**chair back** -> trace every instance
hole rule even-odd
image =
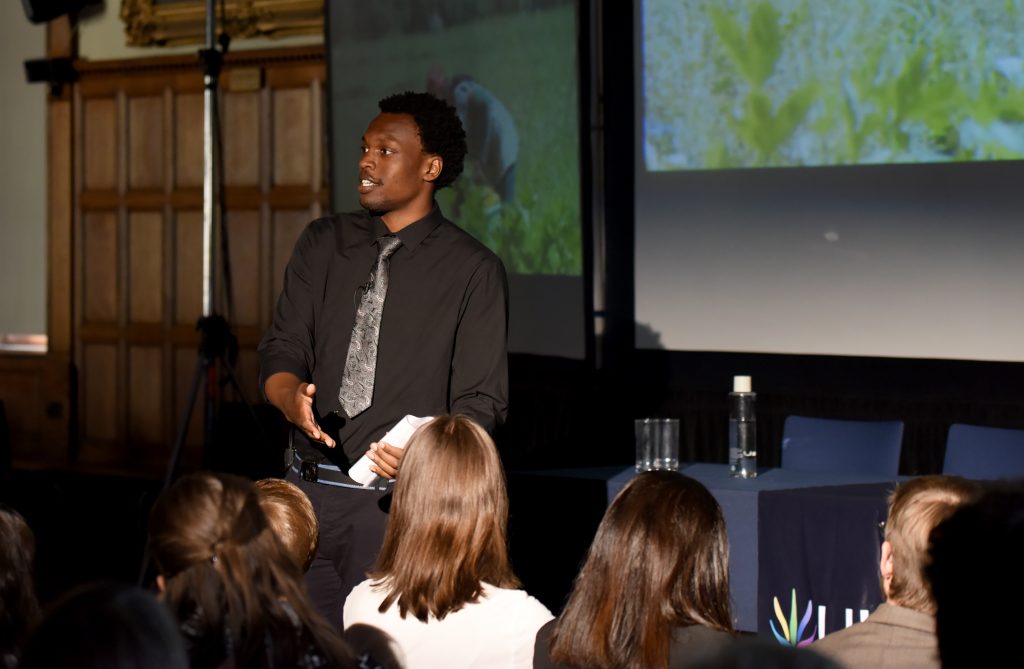
[[[953,424],[948,433],[942,473],[957,475],[973,479],[993,479],[1024,476],[1024,430],[999,428],[964,424]]]
[[[903,429],[903,421],[865,421],[816,418],[791,415],[785,419],[781,455],[781,468],[794,470],[830,472],[852,472],[898,476]]]

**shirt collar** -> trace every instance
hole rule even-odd
[[[437,228],[444,219],[439,206],[434,202],[431,211],[423,218],[411,224],[394,234],[402,241],[402,245],[412,252],[432,232]],[[371,243],[375,243],[377,237],[388,236],[392,234],[379,216],[372,216],[372,238]]]

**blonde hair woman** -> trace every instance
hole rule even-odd
[[[293,483],[279,478],[266,478],[255,482],[260,504],[270,525],[287,553],[303,573],[307,572],[315,555],[319,540],[319,523],[312,504],[307,495]]]
[[[344,606],[344,625],[369,624],[387,632],[402,650],[407,669],[419,667],[531,667],[535,632],[552,617],[547,608],[521,590],[508,560],[506,532],[508,503],[503,472],[493,441],[481,427],[464,416],[442,416],[419,428],[408,444],[396,487],[384,541],[373,576],[354,588]]]

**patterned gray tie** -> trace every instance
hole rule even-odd
[[[388,286],[389,258],[403,242],[396,236],[385,236],[375,240],[379,246],[378,256],[370,275],[370,284],[364,292],[357,309],[339,394],[340,411],[343,416],[352,419],[371,405],[373,393],[378,342],[382,312]]]

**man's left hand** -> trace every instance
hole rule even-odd
[[[374,464],[370,467],[371,471],[378,475],[388,479],[392,479],[396,478],[404,453],[404,449],[393,446],[385,442],[372,442],[367,455]]]

